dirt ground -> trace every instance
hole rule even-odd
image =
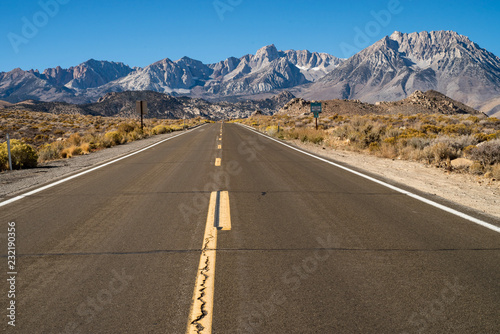
[[[481,177],[465,174],[451,173],[442,169],[416,162],[381,158],[349,151],[339,151],[309,143],[303,143],[297,139],[289,142],[305,150],[358,168],[408,186],[426,193],[432,194],[456,203],[479,211],[500,219],[500,181],[495,181]]]

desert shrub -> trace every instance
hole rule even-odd
[[[379,127],[375,127],[369,124],[370,125],[366,125],[362,128],[358,132],[354,141],[357,142],[360,148],[364,148],[372,146],[372,144],[376,144],[378,146],[381,136],[384,132],[384,129]]]
[[[80,135],[81,134],[75,133],[71,135],[66,141],[69,145],[79,146],[81,144],[82,140],[82,139]]]
[[[13,169],[32,168],[36,167],[38,162],[38,155],[33,147],[23,142],[14,139],[10,141],[12,165]],[[8,163],[8,153],[7,142],[5,142],[0,145],[0,169],[5,170],[9,168]]]
[[[472,132],[472,128],[462,123],[458,124],[450,124],[443,127],[443,131],[446,135],[447,134],[470,135]]]
[[[152,130],[152,134],[154,135],[163,134],[168,132],[167,128],[163,125],[156,125]]]
[[[482,175],[484,172],[484,168],[480,163],[476,161],[469,167],[469,173],[476,175]]]
[[[44,141],[49,139],[49,136],[47,135],[37,134],[34,139],[37,141]]]
[[[398,137],[401,133],[401,130],[399,129],[390,127],[390,128],[387,129],[385,135],[387,138],[394,137],[394,138]]]
[[[495,164],[500,163],[500,139],[489,141],[478,144],[475,148],[471,149],[469,154],[472,160],[478,161],[483,166],[489,166]]]
[[[307,135],[303,141],[307,141],[311,142],[315,144],[319,144],[323,142],[324,138],[323,134],[319,133],[313,133],[308,135]]]
[[[444,144],[453,150],[454,150],[457,155],[461,152],[467,147],[477,144],[477,139],[473,136],[468,135],[464,136],[453,137],[447,136],[442,136],[435,138],[432,142],[434,145],[439,143],[443,143]]]
[[[92,147],[91,143],[87,142],[83,142],[85,143],[82,143],[80,147],[81,149],[81,154],[89,154],[91,152],[92,148]]]
[[[382,142],[384,143],[380,144],[379,150],[377,151],[377,155],[386,158],[393,159],[397,157],[398,155],[398,151],[396,147],[396,146],[393,145],[388,143]]]
[[[132,123],[122,122],[124,123],[120,123],[118,127],[118,131],[122,132],[127,133],[134,131],[136,127],[136,125]]]
[[[131,132],[127,133],[126,137],[126,141],[129,142],[139,140],[144,138],[144,133],[139,129],[137,129]]]
[[[82,148],[79,146],[71,146],[70,145],[69,150],[72,156],[80,155],[84,152],[82,152]]]
[[[183,127],[178,125],[174,125],[170,126],[171,133],[173,131],[179,131],[183,130]]]
[[[434,144],[425,148],[423,154],[426,159],[431,163],[431,156],[435,162],[438,162],[454,159],[458,157],[457,151],[447,143],[443,142],[438,142]]]
[[[325,132],[321,130],[317,130],[310,128],[294,128],[296,129],[291,129],[283,132],[283,138],[288,139],[297,139],[303,142],[311,142],[315,144],[318,144],[324,141],[325,137]]]
[[[406,146],[416,150],[422,150],[426,147],[429,146],[432,140],[430,138],[420,137],[413,137],[406,140]]]
[[[290,130],[284,132],[285,139],[290,139],[295,140],[293,139],[298,139],[299,137],[298,131],[295,129],[290,129]]]
[[[493,178],[497,180],[500,180],[500,163],[496,163],[498,164],[493,165],[491,169],[491,173]]]
[[[380,146],[379,148],[379,143],[377,142],[371,142],[369,145],[368,149],[372,152],[379,150]]]
[[[122,143],[123,136],[122,135],[119,131],[110,131],[105,134],[105,139],[108,141],[110,145],[111,146],[118,145]],[[105,147],[109,147],[109,146],[105,146]]]
[[[266,127],[266,133],[271,136],[275,136],[278,132],[278,127],[276,126],[270,126]]]
[[[70,158],[74,156],[80,155],[82,154],[82,150],[81,147],[73,145],[70,146],[65,148],[61,151],[61,157],[64,158]]]
[[[43,162],[60,159],[61,157],[61,152],[63,149],[63,144],[60,142],[55,142],[50,144],[46,144],[40,148],[38,154],[38,158],[39,162]]]
[[[420,130],[425,133],[428,134],[437,134],[441,132],[441,129],[438,127],[434,125],[430,124],[425,124],[423,125],[422,125]]]

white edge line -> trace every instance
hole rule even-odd
[[[2,202],[0,202],[0,207],[7,205],[42,191],[76,178],[94,171],[109,165],[137,154],[142,152],[167,141],[185,134],[192,131],[187,131],[165,139],[151,145],[129,154],[111,161],[84,171],[79,173],[55,182],[36,189]],[[202,127],[198,127],[192,130],[195,130]]]
[[[333,162],[310,153],[297,148],[271,137],[265,135],[249,126],[242,124],[238,124],[245,127],[249,130],[269,139],[279,143],[292,149],[332,165],[381,185],[408,196],[430,205],[447,212],[487,228],[500,234],[500,227],[476,218],[456,210],[423,197],[415,194],[408,191],[379,180],[359,172]]]

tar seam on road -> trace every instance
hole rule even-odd
[[[89,173],[127,158],[147,150],[153,147],[163,143],[167,141],[178,137],[191,132],[192,131],[187,131],[160,141],[144,148],[111,161],[71,176],[55,182],[36,189],[21,195],[15,197],[3,202],[0,202],[0,207],[4,206],[47,189]]]
[[[447,212],[494,231],[500,234],[500,227],[471,216],[451,208],[428,199],[392,185],[354,170],[317,156],[311,153],[301,150],[276,139],[265,135],[246,125],[241,124],[243,127],[262,136],[294,150],[329,164],[354,174],[376,183],[403,194],[425,203]]]

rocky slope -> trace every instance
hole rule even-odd
[[[45,80],[52,85],[60,87],[61,86],[66,86],[67,88],[84,89],[92,88],[101,86],[109,82],[128,75],[135,70],[122,63],[108,62],[91,59],[77,66],[66,69],[59,67],[47,69],[40,73],[36,70],[32,70],[28,71],[43,80]]]
[[[416,91],[408,97],[399,101],[389,102],[378,102],[374,104],[361,102],[360,100],[343,100],[339,99],[327,100],[322,101],[322,116],[337,114],[342,115],[390,114],[398,114],[411,115],[420,113],[425,114],[434,114],[438,113],[450,115],[453,114],[467,114],[485,116],[482,113],[460,102],[454,100],[438,92],[430,90],[424,93],[420,91]],[[280,109],[279,114],[297,115],[310,113],[310,102],[300,98],[294,98],[286,104]]]

